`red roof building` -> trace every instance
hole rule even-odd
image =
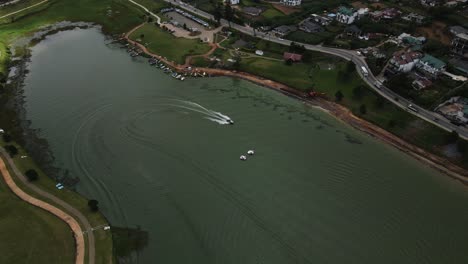
[[[302,55],[293,53],[285,52],[284,51],[283,58],[286,61],[290,60],[294,62],[300,62],[302,59]]]

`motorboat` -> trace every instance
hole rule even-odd
[[[183,81],[185,80],[185,77],[181,77],[180,80]]]
[[[241,155],[240,158],[240,160],[244,161],[248,159],[247,158],[245,155]]]
[[[248,150],[247,154],[250,155],[254,155],[254,150]]]
[[[225,120],[230,124],[233,125],[234,123],[234,121],[230,119]]]

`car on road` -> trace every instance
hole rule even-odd
[[[417,113],[418,111],[418,110],[414,105],[410,104],[407,106],[408,109],[412,111]]]

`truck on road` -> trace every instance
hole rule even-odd
[[[362,74],[366,77],[368,76],[368,72],[367,69],[363,66],[361,66],[361,70]]]
[[[418,111],[416,107],[415,107],[411,104],[410,103],[407,107],[408,109],[412,111],[417,113]]]

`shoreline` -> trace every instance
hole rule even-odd
[[[194,71],[205,72],[211,76],[223,76],[243,79],[264,87],[275,90],[289,96],[293,97],[306,103],[311,106],[317,107],[333,116],[337,119],[366,134],[396,148],[428,166],[445,174],[453,179],[457,180],[468,186],[468,170],[465,169],[453,163],[447,159],[429,152],[406,141],[386,130],[355,115],[347,108],[337,103],[320,98],[307,98],[307,94],[284,84],[245,72],[202,67],[193,67]],[[136,46],[140,49],[147,55],[157,58],[177,71],[184,72],[187,65],[181,65],[173,62],[160,55],[151,52],[143,45],[129,38],[132,33],[145,24],[145,23],[139,25],[123,35],[123,39],[129,43]]]

